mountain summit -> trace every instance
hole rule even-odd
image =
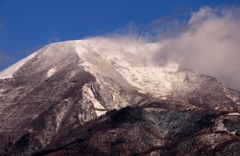
[[[61,42],[48,45],[8,68],[0,73],[0,117],[1,121],[0,132],[1,143],[0,148],[1,155],[152,155],[156,154],[163,155],[183,155],[187,153],[191,155],[224,155],[239,154],[240,118],[239,120],[240,93],[225,86],[214,78],[184,68],[174,63],[159,65],[151,63],[151,58],[160,46],[156,44],[140,44],[122,41],[121,45],[116,41],[104,38],[95,38],[91,39]]]

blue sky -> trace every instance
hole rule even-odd
[[[134,26],[139,32],[144,33],[152,29],[151,24],[160,19],[178,14],[184,18],[189,18],[190,13],[198,10],[203,6],[208,6],[213,7],[222,6],[239,5],[239,0],[155,0],[82,0],[4,0],[0,0],[0,70],[1,70],[25,57],[39,48],[50,43],[60,41],[80,39],[91,36],[97,36],[115,32],[122,30],[129,29],[129,26]]]

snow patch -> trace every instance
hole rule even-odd
[[[106,113],[105,109],[101,104],[95,97],[93,92],[90,86],[88,85],[90,84],[87,84],[83,86],[82,91],[83,89],[83,95],[84,93],[86,97],[87,95],[87,97],[93,104],[95,109],[96,109],[95,111],[98,117],[99,116],[100,116]]]
[[[225,85],[224,86],[223,84],[224,88],[225,95],[233,101],[237,103],[238,105],[239,103],[239,99],[240,101],[239,97],[230,93],[229,92],[229,91]]]
[[[13,77],[13,73],[17,71],[19,69],[28,61],[33,58],[36,54],[36,52],[23,59],[11,66],[4,70],[0,72],[0,79],[12,78]]]
[[[47,73],[47,77],[51,77],[56,71],[56,67],[49,69]]]
[[[233,112],[235,113],[231,113],[227,114],[231,116],[232,115],[238,115],[239,117],[240,114],[237,112]]]
[[[171,90],[172,90],[171,81],[169,81],[169,72],[175,72],[179,69],[178,68],[177,66],[169,65],[170,66],[160,67],[151,65],[145,66],[133,66],[128,62],[119,57],[115,56],[111,56],[113,57],[108,57],[108,60],[114,65],[116,70],[132,85],[138,88],[139,88],[139,92],[145,94],[150,94],[155,97],[165,99],[163,96],[169,95]]]
[[[105,114],[107,112],[105,111],[95,110],[95,112],[98,117]]]

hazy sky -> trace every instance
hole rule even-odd
[[[239,71],[240,47],[239,29],[240,13],[239,8],[240,0],[168,0],[164,1],[158,0],[101,0],[21,0],[0,0],[0,71],[47,44],[60,41],[80,39],[93,36],[103,36],[110,33],[117,33],[127,35],[143,36],[149,42],[157,42],[162,45],[154,57],[153,61],[157,63],[172,62],[176,62],[197,71],[214,76],[233,88],[240,90],[240,79]]]

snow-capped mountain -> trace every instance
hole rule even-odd
[[[91,39],[61,42],[48,45],[8,68],[0,73],[0,117],[1,121],[0,136],[3,141],[0,147],[0,153],[14,155],[30,155],[37,152],[41,155],[63,150],[68,146],[75,150],[79,150],[76,143],[81,144],[81,151],[78,155],[84,155],[84,151],[89,151],[93,148],[98,151],[94,154],[108,155],[117,151],[129,155],[135,153],[141,154],[159,153],[164,153],[159,147],[166,146],[165,153],[167,150],[168,144],[176,146],[176,152],[180,145],[175,142],[190,136],[215,139],[219,139],[220,131],[226,135],[228,141],[232,141],[230,132],[234,132],[234,137],[238,128],[225,124],[240,121],[238,112],[240,108],[240,93],[225,86],[212,77],[201,74],[184,68],[173,63],[169,63],[161,66],[151,63],[151,56],[160,46],[156,44],[146,44],[138,45],[127,43],[120,47],[118,43],[105,38],[95,38]],[[102,146],[104,140],[119,147],[115,150],[111,150]],[[191,131],[184,128],[173,128],[179,125],[183,124],[185,120],[189,122]],[[127,148],[126,136],[134,138],[129,140],[136,148]],[[146,143],[136,143],[136,138],[140,138]],[[88,136],[91,130],[98,139]],[[212,143],[207,143],[214,151],[216,145]],[[106,131],[100,131],[102,126],[112,124],[106,127]],[[130,130],[124,137],[120,132]],[[86,150],[82,149],[83,145],[87,146]],[[172,122],[177,122],[172,125],[168,125]],[[235,144],[240,145],[239,140]],[[201,136],[200,131],[205,133]],[[135,128],[130,126],[135,124]]]

